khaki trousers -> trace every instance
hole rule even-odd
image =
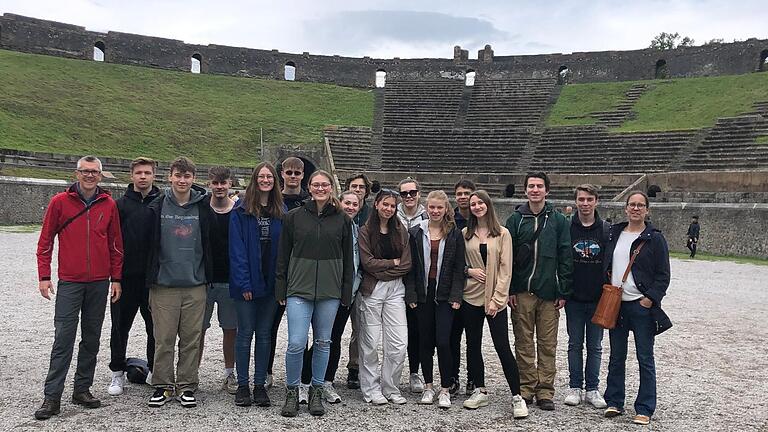
[[[199,347],[206,305],[206,285],[179,288],[171,287],[155,286],[150,290],[149,301],[154,324],[155,354],[152,382],[152,386],[176,391],[180,394],[185,391],[196,391],[199,381],[198,375],[199,363]],[[177,337],[178,335],[178,361],[174,378],[174,362]]]
[[[519,293],[517,297],[517,306],[512,315],[513,330],[515,338],[515,350],[520,373],[521,397],[528,399],[535,395],[537,399],[554,399],[554,383],[556,372],[555,360],[558,328],[560,312],[555,307],[553,301],[543,300],[531,293]],[[537,340],[534,345],[534,332]]]

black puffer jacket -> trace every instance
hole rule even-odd
[[[153,186],[146,198],[134,190],[134,185],[130,184],[122,197],[116,201],[119,213],[124,250],[123,279],[142,277],[146,274],[149,251],[148,246],[151,235],[152,221],[151,217],[152,213],[148,206],[160,193],[159,187]]]
[[[437,279],[437,285],[434,299],[438,302],[461,302],[466,279],[464,275],[465,262],[465,242],[459,229],[455,228],[446,236]],[[424,245],[429,236],[427,225],[430,220],[426,220],[408,230],[410,237],[409,243],[412,257],[412,265],[411,269],[404,279],[405,289],[405,303],[425,303],[427,290],[426,281],[429,256],[425,257]]]

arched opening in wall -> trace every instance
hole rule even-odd
[[[474,86],[476,77],[476,71],[470,69],[466,71],[465,78],[465,86]]]
[[[768,49],[761,51],[759,66],[758,70],[762,72],[763,71],[768,71]]]
[[[656,62],[655,71],[655,79],[664,79],[668,78],[669,74],[668,73],[667,63],[665,60],[661,59]]]
[[[386,71],[382,69],[378,69],[375,75],[375,87],[378,88],[384,88],[386,83]]]
[[[568,83],[570,72],[569,68],[564,65],[559,68],[557,76],[557,84],[560,85],[564,85]]]
[[[657,185],[649,185],[647,191],[647,195],[652,198],[656,198],[658,194],[662,192],[662,189]]]
[[[190,70],[192,74],[197,74],[201,73],[202,60],[202,56],[198,53],[196,53],[192,55],[191,60],[191,66]]]
[[[301,188],[304,190],[309,191],[308,180],[310,175],[317,170],[316,165],[310,160],[304,157],[296,155],[293,155],[302,161],[304,165],[303,178],[302,177]],[[279,164],[276,168],[278,173],[282,172],[282,159]],[[284,187],[284,181],[281,174],[279,177],[280,187]]]
[[[96,61],[101,62],[105,61],[105,54],[106,50],[105,45],[103,41],[98,41],[94,44],[93,55],[93,60]]]
[[[294,62],[290,61],[285,64],[284,71],[284,79],[287,81],[294,81],[296,76],[296,66]]]

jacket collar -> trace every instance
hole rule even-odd
[[[654,233],[660,233],[661,231],[654,226],[651,222],[646,222],[645,229],[640,233],[639,238],[645,240],[650,240]],[[611,229],[613,238],[617,238],[626,227],[628,224],[628,222],[621,222],[612,225]]]
[[[584,227],[580,220],[578,210],[571,219],[571,224],[586,230],[589,230],[601,228],[603,222],[599,215],[597,210],[595,210],[595,220],[593,224],[588,227]]]
[[[153,185],[150,191],[146,197],[147,198],[143,197],[141,193],[135,191],[133,184],[129,184],[124,194],[127,198],[138,202],[142,202],[147,199],[150,201],[154,199],[158,195],[160,194],[160,190],[157,186]]]
[[[104,189],[99,186],[96,186],[94,202],[97,200],[103,199],[111,196],[111,194],[108,190]],[[67,192],[68,195],[78,199],[78,200],[82,200],[78,188],[77,183],[73,183],[68,187]]]
[[[331,203],[330,199],[319,214],[320,217],[335,214],[337,211],[336,207]],[[309,212],[314,215],[318,215],[318,210],[316,201],[312,199],[306,201],[303,207],[305,209]]]
[[[528,202],[527,201],[519,207],[516,211],[524,216],[537,216],[542,214],[551,213],[553,210],[553,205],[549,201],[545,201],[545,204],[542,212],[537,215],[534,215],[531,210]]]

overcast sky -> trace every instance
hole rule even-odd
[[[647,47],[654,36],[664,31],[692,37],[699,44],[718,37],[730,41],[751,38],[768,39],[768,0],[685,0],[673,1],[589,0],[585,1],[443,0],[402,1],[324,0],[249,1],[243,0],[0,0],[0,13],[12,13],[80,25],[95,31],[111,30],[178,39],[189,43],[226,45],[265,49],[278,49],[284,52],[368,56],[381,58],[452,57],[452,47],[457,44],[469,50],[471,59],[486,44],[492,45],[496,55],[639,49]]]

